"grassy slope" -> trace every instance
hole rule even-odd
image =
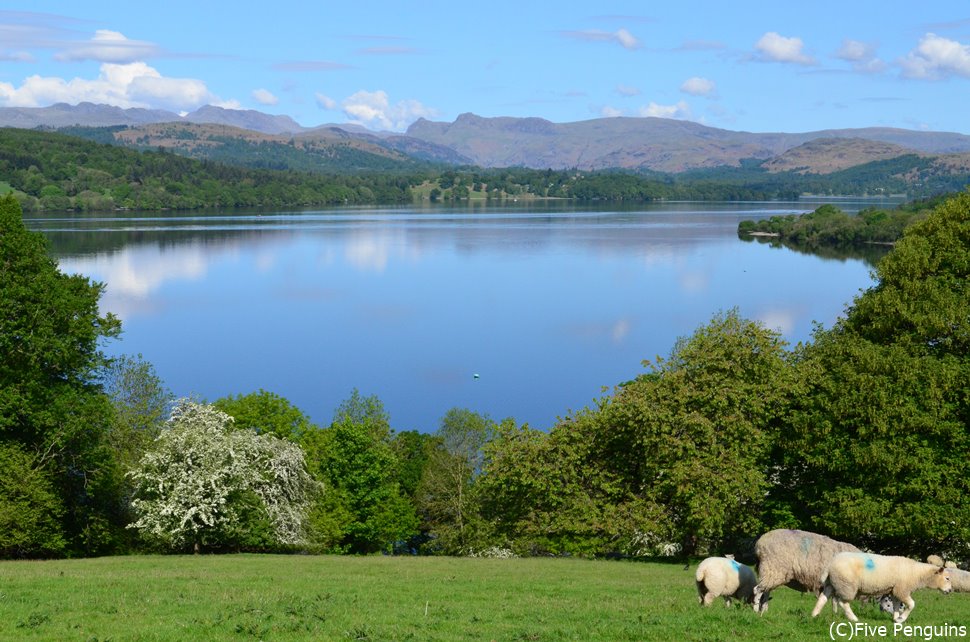
[[[483,560],[478,559],[243,555],[239,556],[168,557],[149,556],[37,562],[0,562],[0,640],[413,640],[430,641],[493,640],[826,640],[834,617],[828,609],[815,621],[808,616],[815,600],[785,588],[777,590],[768,613],[760,618],[748,608],[725,608],[720,602],[705,610],[697,605],[692,572],[677,564],[557,559]],[[921,591],[910,624],[970,624],[970,597]],[[864,622],[891,625],[888,617],[868,605],[855,608]]]

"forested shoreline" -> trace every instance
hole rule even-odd
[[[97,310],[104,285],[60,272],[42,235],[25,229],[20,202],[11,192],[0,200],[0,555],[7,558],[74,557],[146,551],[388,553],[520,555],[653,556],[735,549],[769,527],[805,528],[885,552],[970,559],[970,463],[962,455],[970,445],[970,319],[966,285],[970,276],[970,191],[943,200],[918,217],[876,267],[876,285],[856,299],[832,328],[818,328],[809,343],[792,348],[777,333],[728,309],[678,341],[669,353],[589,407],[562,418],[548,432],[454,407],[433,432],[397,431],[378,398],[351,391],[329,425],[317,426],[283,397],[263,389],[209,401],[173,399],[150,365],[136,356],[108,359],[102,348],[120,334],[120,321]]]
[[[91,140],[56,132],[0,128],[0,194],[12,191],[24,211],[111,211],[119,209],[169,210],[395,204],[423,201],[460,202],[539,198],[569,199],[578,202],[638,203],[668,200],[705,200],[734,201],[797,200],[802,193],[884,195],[910,191],[922,195],[962,189],[965,177],[932,175],[918,186],[910,185],[896,174],[902,161],[881,161],[825,175],[808,175],[795,172],[769,173],[750,164],[673,174],[621,171],[540,170],[519,167],[495,169],[412,163],[355,171],[308,171],[306,162],[293,165],[299,169],[259,169],[265,165],[287,167],[286,163],[263,162],[247,167],[245,154],[236,164],[188,158],[165,150],[139,150],[98,142],[105,137],[90,133]]]
[[[892,209],[868,207],[855,214],[849,214],[832,204],[825,204],[808,214],[775,216],[760,220],[745,220],[738,224],[738,237],[770,237],[792,247],[813,249],[822,248],[856,248],[870,244],[891,245],[901,238],[905,229],[914,223],[924,218],[947,197],[939,196],[929,199],[903,203]]]

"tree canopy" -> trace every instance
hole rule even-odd
[[[79,275],[65,275],[48,255],[44,236],[26,230],[18,202],[9,194],[0,198],[0,442],[13,448],[2,461],[13,469],[0,471],[0,476],[15,475],[26,467],[33,471],[25,479],[37,479],[36,493],[46,487],[55,499],[45,500],[51,520],[57,515],[67,550],[78,554],[112,550],[123,513],[118,467],[105,439],[111,420],[112,407],[98,382],[98,372],[107,362],[102,350],[103,342],[118,335],[121,323],[111,314],[100,315],[98,305],[104,286]]]

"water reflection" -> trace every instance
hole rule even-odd
[[[734,307],[780,331],[791,343],[809,338],[813,320],[829,324],[870,280],[868,265],[857,259],[835,261],[737,240],[738,221],[812,209],[816,205],[780,204],[719,206],[686,204],[666,209],[608,211],[531,209],[509,210],[352,210],[200,216],[193,215],[32,218],[27,225],[45,232],[64,271],[81,273],[108,284],[102,305],[123,318],[124,336],[111,351],[145,354],[176,394],[198,393],[210,399],[264,388],[282,394],[323,424],[354,387],[383,399],[397,429],[433,430],[448,408],[458,406],[547,428],[558,416],[592,403],[602,390],[641,373],[640,361],[668,353],[677,337],[688,334],[718,311]]]

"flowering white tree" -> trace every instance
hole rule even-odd
[[[254,497],[263,518],[270,524],[272,535],[278,544],[300,544],[303,540],[303,523],[318,484],[307,472],[303,450],[297,445],[269,435],[246,430],[232,431],[233,418],[211,406],[183,399],[177,402],[167,426],[130,474],[137,489],[132,505],[138,519],[130,526],[174,548],[193,548],[196,552],[207,543],[223,541],[233,533],[243,532],[249,525]]]

